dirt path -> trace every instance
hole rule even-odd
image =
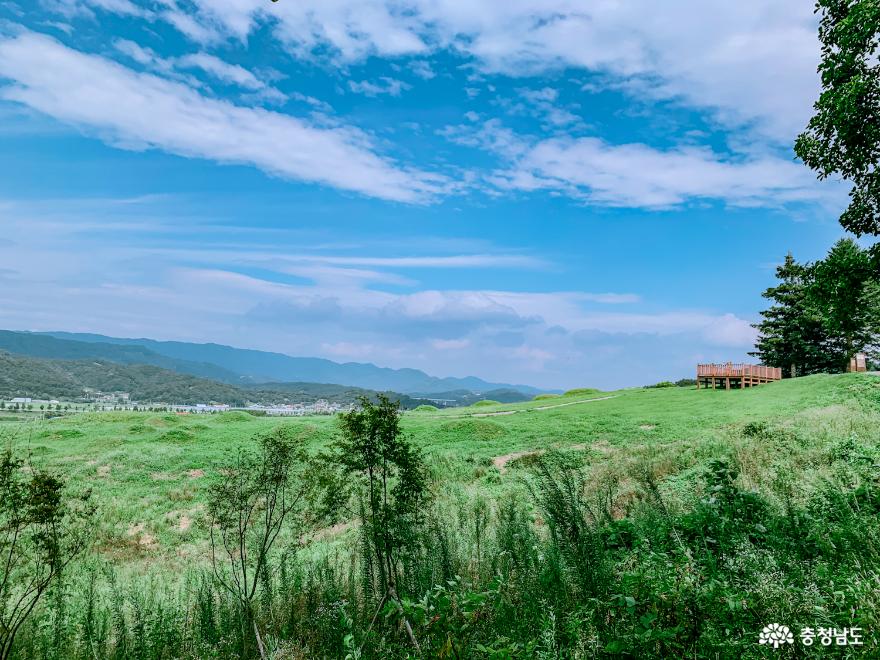
[[[539,411],[568,406],[616,398],[620,395],[610,395],[608,396],[595,398],[577,401],[558,404],[540,406],[532,408],[517,410],[512,410],[492,412],[482,413],[474,413],[463,417],[487,417],[508,415],[535,410]]]
[[[555,408],[568,406],[597,401],[606,400],[616,398],[620,395],[610,395],[603,397],[595,398],[559,404],[541,406],[532,409],[535,410],[545,410]]]
[[[503,474],[506,472],[506,467],[508,463],[515,460],[527,456],[544,454],[547,449],[538,449],[536,450],[530,450],[515,452],[494,457],[492,460],[493,465]],[[561,449],[582,450],[586,449],[590,445],[584,444],[577,444],[557,448]]]
[[[475,413],[468,416],[470,417],[489,417],[496,416],[509,415],[514,414],[521,411],[512,410],[510,411],[504,411],[484,413]]]
[[[536,455],[542,454],[546,450],[534,450],[530,451],[525,451],[515,452],[495,457],[492,461],[494,466],[498,469],[501,474],[505,474],[507,463],[525,456]]]

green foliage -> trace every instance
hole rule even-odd
[[[500,405],[499,401],[488,399],[483,399],[472,404],[473,407],[477,407],[490,406]]]
[[[413,410],[416,412],[434,412],[439,410],[439,408],[433,405],[427,404],[423,404],[418,406]]]
[[[841,239],[831,249],[825,259],[814,264],[798,264],[790,253],[777,269],[778,286],[766,289],[763,296],[775,303],[761,313],[764,319],[754,326],[761,332],[753,355],[759,357],[764,364],[782,368],[784,378],[823,372],[839,372],[845,369],[851,356],[858,352],[874,353],[880,341],[880,285],[877,271],[872,264],[868,252],[862,249],[851,239]]]
[[[265,656],[263,641],[253,612],[254,602],[260,586],[267,590],[267,576],[273,548],[280,535],[305,500],[310,482],[305,475],[306,456],[291,427],[281,426],[258,437],[259,452],[239,448],[211,485],[208,500],[208,524],[213,572],[217,581],[235,601],[243,632],[240,653],[248,656],[250,632],[253,628],[260,655]],[[302,532],[303,523],[301,519],[295,523],[298,533]]]
[[[851,239],[841,239],[832,248],[825,259],[815,264],[812,281],[808,294],[812,306],[819,312],[826,335],[832,339],[839,361],[838,370],[843,370],[850,357],[857,352],[874,349],[880,344],[880,327],[877,303],[878,272],[872,263],[867,251],[863,250]]]
[[[13,644],[19,632],[50,587],[56,585],[63,570],[86,548],[90,538],[90,529],[95,510],[88,491],[74,496],[67,491],[65,482],[57,476],[27,463],[7,447],[0,456],[0,657],[4,660],[12,656]]]
[[[662,388],[677,387],[676,383],[669,381],[662,381],[652,385],[646,385],[645,388]]]
[[[880,66],[877,61],[880,38],[880,3],[875,0],[818,0],[816,6],[821,15],[819,36],[822,46],[822,58],[819,69],[823,91],[814,106],[816,112],[805,130],[796,140],[795,153],[823,179],[836,174],[852,182],[849,205],[840,218],[843,227],[859,236],[863,234],[880,235],[880,114]]]
[[[771,307],[761,313],[763,320],[754,326],[760,333],[756,346],[756,351],[749,354],[759,357],[763,364],[782,368],[784,377],[793,377],[830,370],[836,358],[828,356],[829,337],[822,323],[822,317],[810,303],[809,290],[813,277],[813,271],[810,265],[797,263],[789,252],[783,264],[777,267],[776,275],[780,282],[778,286],[768,288],[761,296],[774,302]]]
[[[546,393],[544,394],[539,394],[533,397],[533,401],[539,401],[553,399],[557,398],[561,395],[555,394]]]

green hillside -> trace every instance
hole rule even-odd
[[[872,645],[880,625],[880,377],[862,374],[812,376],[729,392],[680,388],[635,389],[606,393],[584,390],[548,400],[404,413],[403,432],[425,453],[434,495],[431,518],[443,522],[423,540],[425,554],[411,559],[425,574],[412,575],[413,587],[438,608],[450,597],[473,613],[447,611],[442,622],[411,614],[421,643],[438,655],[452,635],[461,657],[536,657],[540,647],[561,649],[561,657],[585,657],[574,650],[598,643],[597,657],[764,657],[756,633],[770,621],[783,621],[791,627],[829,625],[862,627]],[[283,420],[226,415],[192,418],[144,413],[94,413],[56,420],[4,426],[6,435],[43,465],[66,473],[76,486],[93,488],[101,511],[94,556],[71,577],[71,593],[86,594],[89,579],[98,580],[97,616],[112,625],[115,592],[147,594],[145,601],[120,600],[124,615],[157,617],[162,606],[178,612],[159,637],[179,653],[182,634],[203,652],[226,657],[218,640],[193,623],[203,603],[195,586],[208,558],[205,495],[234,446],[253,444],[255,435],[284,424],[313,453],[326,448],[338,429],[334,418]],[[343,520],[304,539],[286,539],[297,548],[261,607],[279,609],[262,624],[290,641],[292,657],[344,657],[347,629],[364,636],[372,611],[352,609],[359,603],[358,532]],[[365,657],[407,657],[407,643],[391,624]],[[23,649],[48,644],[54,614],[47,609],[28,627]],[[573,500],[549,487],[574,478]],[[82,629],[71,627],[71,645],[82,644]],[[118,642],[108,632],[101,648],[113,649]],[[524,646],[554,636],[548,647]]]
[[[55,360],[23,357],[0,352],[0,401],[24,396],[36,399],[62,399],[68,401],[82,400],[86,388],[106,392],[128,392],[133,400],[143,403],[158,402],[178,404],[217,403],[239,406],[249,403],[276,404],[308,403],[323,399],[344,404],[354,403],[358,396],[374,396],[376,392],[352,387],[311,383],[274,383],[267,385],[237,386],[184,374],[154,366],[139,364],[125,364],[104,360]],[[426,402],[393,393],[388,394],[399,401],[404,408],[411,408]]]

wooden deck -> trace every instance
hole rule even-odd
[[[782,372],[781,368],[735,363],[728,363],[724,364],[697,364],[697,389],[703,385],[707,388],[715,389],[722,386],[728,390],[735,388],[745,388],[782,379]]]

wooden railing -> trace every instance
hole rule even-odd
[[[715,377],[726,378],[730,377],[735,378],[748,377],[769,380],[780,380],[782,376],[781,368],[762,366],[764,365],[754,365],[739,363],[728,363],[724,364],[697,364],[697,377]]]

